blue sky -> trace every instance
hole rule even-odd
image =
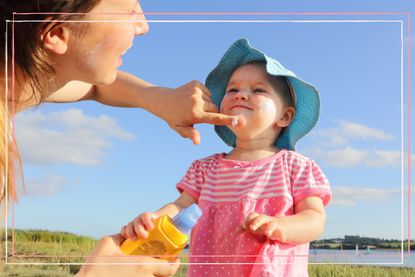
[[[353,235],[401,239],[401,113],[403,113],[405,156],[407,151],[407,20],[405,14],[355,15],[278,15],[166,16],[156,15],[148,16],[149,20],[177,19],[184,20],[193,19],[283,20],[287,22],[247,23],[197,23],[193,22],[171,23],[150,22],[150,31],[147,35],[136,38],[134,46],[125,56],[122,69],[161,86],[176,87],[194,79],[203,81],[233,41],[240,38],[247,38],[255,48],[261,49],[319,89],[322,103],[320,119],[315,129],[299,142],[297,150],[317,161],[331,181],[334,199],[327,208],[328,218],[324,237],[329,238]],[[95,237],[118,232],[121,226],[143,211],[151,211],[177,197],[175,185],[193,160],[218,152],[225,152],[230,150],[215,134],[211,125],[197,125],[202,137],[202,144],[195,146],[172,131],[164,122],[144,110],[107,107],[91,102],[70,104],[46,105],[16,116],[16,133],[23,157],[27,190],[15,207],[15,227],[68,231]],[[403,1],[290,1],[179,1],[142,0],[144,12],[245,12],[414,12],[414,6]],[[407,237],[407,169],[404,165],[404,237]],[[403,49],[403,110],[401,104],[401,46],[403,42]],[[401,41],[401,23],[391,21],[403,21],[403,41]],[[349,22],[317,22],[315,21],[341,20]],[[415,238],[414,227],[410,237]],[[411,32],[412,46],[415,39]]]

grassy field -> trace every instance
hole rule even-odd
[[[71,263],[82,262],[84,256],[88,255],[93,248],[96,242],[94,239],[61,232],[52,232],[35,230],[31,231],[21,231],[17,230],[15,233],[15,257],[8,257],[8,264],[4,265],[4,258],[0,263],[1,276],[48,277],[55,277],[73,276],[79,269],[80,265],[53,265],[50,263]],[[329,277],[333,276],[362,277],[378,276],[381,277],[409,277],[415,276],[415,269],[389,267],[360,266],[338,265],[309,265],[309,275],[314,277]],[[175,276],[185,276],[186,266],[182,266]],[[2,257],[4,257],[4,234],[2,237]],[[31,265],[10,264],[11,263],[38,263]],[[9,253],[11,250],[11,244],[9,243]]]

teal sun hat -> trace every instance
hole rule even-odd
[[[289,126],[284,129],[275,142],[274,145],[280,149],[295,150],[295,146],[296,142],[311,130],[315,125],[319,117],[320,105],[319,93],[313,85],[307,83],[300,79],[291,71],[285,68],[276,60],[269,57],[261,51],[251,47],[249,43],[246,39],[240,39],[231,45],[218,64],[209,74],[204,85],[212,92],[211,100],[219,107],[225,94],[227,84],[233,72],[239,67],[253,61],[264,61],[266,64],[266,70],[270,75],[286,77],[294,93],[295,107],[296,111],[293,120]],[[236,147],[236,136],[228,127],[215,125],[215,131],[226,144],[232,147]]]

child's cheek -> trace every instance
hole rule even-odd
[[[225,113],[227,109],[228,103],[227,105],[228,99],[227,99],[228,97],[225,93],[225,96],[223,98],[219,108],[220,112],[219,110],[220,113]]]
[[[264,99],[259,102],[258,107],[259,112],[268,113],[274,113],[276,112],[276,108],[274,102],[272,100],[268,99]]]

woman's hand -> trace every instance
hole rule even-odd
[[[150,277],[159,276],[173,276],[181,265],[179,259],[173,262],[144,256],[127,256],[122,253],[119,247],[123,239],[121,235],[117,234],[118,235],[108,236],[101,239],[76,276],[81,277],[85,276],[92,277],[98,276],[96,277],[131,276]]]
[[[235,120],[235,116],[231,116],[219,113],[218,107],[213,103],[211,101],[211,93],[204,85],[197,81],[192,81],[176,89],[166,89],[159,92],[161,94],[158,101],[153,101],[155,105],[148,109],[166,121],[172,129],[179,133],[183,137],[188,138],[192,140],[194,144],[200,144],[200,134],[193,126],[194,124],[201,123],[206,123],[218,125],[228,125],[237,124],[242,125],[246,123],[243,117],[239,117]]]

